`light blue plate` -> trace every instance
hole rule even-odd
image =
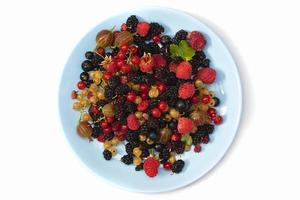
[[[230,53],[222,41],[212,30],[197,19],[183,12],[167,8],[155,7],[152,7],[123,13],[110,18],[102,22],[81,39],[70,56],[64,70],[61,81],[59,95],[59,108],[61,120],[66,137],[71,146],[78,156],[86,166],[105,180],[117,186],[131,191],[142,192],[159,192],[177,189],[193,182],[201,177],[214,167],[223,157],[232,142],[237,131],[241,115],[242,107],[242,96],[241,85],[236,65]],[[95,37],[98,31],[102,29],[108,29],[116,25],[118,28],[132,13],[147,21],[161,23],[165,28],[167,34],[173,35],[177,30],[184,29],[189,31],[196,30],[201,31],[206,36],[208,43],[205,51],[207,55],[211,60],[211,66],[216,69],[218,74],[216,83],[210,87],[221,100],[221,104],[218,108],[219,112],[224,116],[224,123],[216,128],[209,144],[203,146],[203,150],[199,155],[193,152],[185,153],[182,157],[186,164],[182,173],[174,175],[160,168],[158,177],[150,178],[145,175],[143,171],[136,172],[133,165],[127,166],[119,161],[119,157],[108,162],[103,159],[102,152],[102,145],[97,141],[90,143],[78,136],[75,129],[78,119],[78,112],[73,111],[72,106],[73,102],[70,97],[71,91],[76,88],[76,84],[79,79],[79,75],[81,71],[81,63],[84,59],[84,53],[89,50],[93,49],[95,45]]]

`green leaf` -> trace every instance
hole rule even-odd
[[[185,40],[181,40],[179,44],[180,45],[171,44],[170,46],[170,50],[171,56],[172,58],[176,57],[180,57],[187,61],[191,60],[192,58],[195,54],[195,50],[189,46],[188,42]]]
[[[188,61],[192,59],[192,58],[195,54],[195,50],[189,46],[188,42],[184,40],[182,40],[181,42],[180,40],[179,47],[182,50],[183,54],[183,59],[187,60]]]

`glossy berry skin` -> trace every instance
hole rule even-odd
[[[141,82],[140,87],[141,92],[146,93],[148,93],[149,89],[148,85],[144,83],[142,83]]]
[[[131,70],[131,68],[129,64],[125,63],[121,66],[120,70],[124,73],[126,74],[130,72]]]
[[[108,122],[104,121],[100,122],[100,127],[103,129],[110,127],[109,126]]]
[[[127,101],[132,102],[134,102],[136,98],[136,94],[133,92],[129,92],[126,97],[127,99]]]
[[[198,153],[201,152],[201,146],[200,145],[196,145],[194,148],[194,152]]]
[[[125,23],[124,22],[121,26],[121,30],[124,31],[126,31],[127,27]]]
[[[106,127],[108,128],[103,129],[103,134],[106,135],[113,133],[112,132],[112,131],[111,127]]]
[[[172,134],[171,139],[173,141],[179,141],[181,139],[181,135],[179,134]]]
[[[159,118],[161,115],[161,111],[157,108],[153,108],[151,111],[152,116],[156,118]]]
[[[100,112],[98,108],[96,107],[98,106],[92,106],[91,111],[94,115],[98,115]]]
[[[108,80],[112,77],[112,74],[109,72],[104,72],[103,75],[103,79],[107,81]]]
[[[202,99],[201,97],[201,101],[203,104],[207,104],[211,101],[211,97],[208,95],[203,95]]]
[[[139,57],[135,55],[136,56],[132,56],[131,61],[132,64],[134,65],[138,65],[140,62],[140,58]]]
[[[120,50],[125,53],[128,51],[129,47],[127,44],[125,44],[121,46]]]
[[[149,106],[149,101],[147,100],[142,100],[142,102],[137,106],[137,110],[140,111],[145,111]]]
[[[192,102],[193,104],[197,104],[200,100],[199,96],[194,95],[192,98]]]
[[[216,109],[214,108],[210,108],[207,110],[207,114],[211,117],[215,114],[216,114]]]
[[[163,92],[166,90],[166,85],[163,83],[159,83],[157,84],[157,88],[161,94]]]
[[[136,54],[138,49],[137,48],[136,46],[131,46],[129,49],[134,56]]]
[[[148,92],[144,93],[140,93],[142,94],[140,95],[143,100],[149,99],[148,98]]]
[[[169,162],[165,162],[163,165],[164,169],[167,170],[171,170],[172,168],[172,164]]]
[[[125,59],[126,53],[125,53],[122,51],[120,51],[120,53],[119,51],[117,55],[118,59],[122,60]]]
[[[86,88],[86,83],[82,81],[79,81],[77,84],[78,89],[82,90]]]
[[[157,104],[159,105],[157,106],[159,110],[164,112],[164,111],[168,110],[168,105],[166,101],[161,101]]]
[[[80,79],[83,81],[85,81],[89,80],[89,74],[86,72],[82,72],[80,75]]]
[[[115,120],[115,118],[113,117],[106,117],[106,121],[110,124],[114,122]]]
[[[116,63],[116,62],[113,61],[109,63],[106,67],[106,71],[111,73],[115,73],[118,69],[118,67]]]
[[[154,36],[153,36],[152,40],[156,43],[159,43],[160,41],[160,36],[158,35]]]
[[[223,120],[222,116],[217,116],[212,119],[213,121],[216,125],[220,125],[223,121]]]
[[[118,60],[117,62],[117,66],[120,67],[124,64],[126,64],[126,61],[124,60]]]

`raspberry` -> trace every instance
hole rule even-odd
[[[192,74],[192,67],[190,63],[186,61],[182,61],[184,62],[181,62],[178,66],[176,70],[176,77],[182,79],[190,79]]]
[[[128,114],[127,121],[127,125],[129,129],[134,130],[138,130],[140,126],[139,122],[135,115],[134,114],[130,114],[129,116]]]
[[[152,55],[152,56],[154,60],[154,66],[158,68],[160,68],[166,66],[166,60],[159,54],[156,54]]]
[[[150,27],[149,23],[145,22],[139,22],[137,26],[137,34],[143,37],[144,37],[148,34]]]
[[[191,47],[196,50],[199,51],[203,50],[204,46],[205,48],[206,42],[206,41],[204,37],[200,32],[196,31],[192,31],[192,32],[188,34],[188,41]]]
[[[153,157],[150,157],[146,159],[143,165],[145,173],[150,177],[152,177],[156,176],[158,172],[158,168],[160,164],[158,160]]]
[[[183,99],[187,99],[193,96],[195,92],[195,90],[193,84],[189,83],[185,83],[181,85],[180,86],[178,92],[179,97]]]
[[[172,62],[168,65],[170,72],[175,72],[176,74],[177,66],[179,65],[174,62]]]
[[[210,84],[214,82],[216,78],[216,71],[214,69],[210,68],[202,68],[204,69],[200,69],[197,74],[197,78],[201,80],[202,82],[206,84]]]
[[[149,54],[145,54],[140,60],[139,66],[141,71],[143,72],[147,72],[151,71],[154,65],[154,58],[150,55],[152,54],[147,53]]]
[[[194,128],[194,124],[192,120],[188,118],[182,117],[180,119],[179,117],[177,128],[179,133],[184,134],[190,133],[193,129]]]

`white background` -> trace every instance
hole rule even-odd
[[[0,75],[1,90],[0,103],[0,199],[131,199],[174,199],[254,199],[258,198],[279,199],[299,199],[300,172],[299,89],[300,30],[299,26],[300,12],[296,1],[230,1],[215,1],[211,0],[201,1],[156,1],[127,1],[53,1],[6,1],[0,0]],[[103,19],[127,9],[143,5],[143,3],[173,7],[184,10],[198,17],[218,33],[230,49],[238,64],[243,85],[245,102],[243,117],[239,132],[228,154],[216,168],[199,181],[187,187],[176,191],[155,195],[131,193],[108,186],[86,168],[72,152],[63,134],[58,115],[58,87],[63,68],[70,53],[80,38]]]

